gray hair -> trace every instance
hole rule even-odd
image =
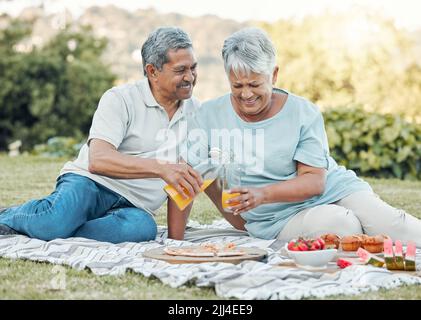
[[[178,27],[160,27],[152,32],[144,43],[141,50],[143,69],[144,75],[147,76],[146,69],[146,64],[151,64],[159,70],[162,70],[163,65],[168,62],[168,58],[167,54],[170,49],[174,50],[192,48],[192,43],[187,33]]]
[[[256,28],[245,28],[233,34],[225,40],[222,51],[222,55],[224,62],[225,70],[228,76],[231,70],[236,74],[240,71],[247,74],[250,72],[261,74],[271,75],[276,65],[276,51],[274,46],[268,36],[263,30]]]

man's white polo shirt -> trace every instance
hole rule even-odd
[[[147,78],[132,84],[127,84],[115,87],[105,92],[101,98],[97,109],[94,115],[87,143],[82,147],[76,160],[67,162],[59,174],[74,173],[85,176],[123,196],[135,206],[146,210],[152,213],[163,204],[167,197],[163,189],[165,182],[159,178],[129,179],[116,179],[90,173],[88,167],[89,141],[94,138],[101,139],[114,145],[120,153],[142,158],[159,159],[168,160],[174,163],[179,148],[185,143],[187,132],[187,127],[182,114],[191,109],[196,110],[199,106],[199,100],[191,98],[183,102],[170,121],[165,109],[157,103],[151,92]]]

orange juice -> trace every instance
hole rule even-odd
[[[236,197],[240,195],[240,193],[228,193],[228,191],[227,190],[223,190],[222,195],[222,206],[225,210],[228,206],[229,207],[235,206],[241,204],[238,201],[227,204],[226,201],[232,198]]]
[[[170,185],[165,185],[164,189],[171,198],[177,205],[177,206],[180,210],[184,210],[193,200],[192,196],[186,199],[180,194],[178,192],[174,187]],[[202,186],[201,187],[201,191],[203,191],[216,179],[205,179]],[[189,192],[184,188],[183,188],[185,193],[189,195]]]

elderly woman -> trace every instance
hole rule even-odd
[[[242,162],[245,170],[239,187],[231,189],[231,193],[240,194],[228,201],[233,213],[226,213],[221,206],[221,194],[213,183],[208,193],[225,217],[234,227],[248,231],[250,235],[261,238],[287,240],[299,236],[315,236],[325,233],[334,233],[340,236],[365,233],[369,235],[386,234],[395,239],[416,241],[417,246],[421,246],[421,221],[401,210],[397,210],[380,199],[366,182],[356,176],[354,172],[338,165],[329,154],[328,143],[322,114],[317,106],[304,98],[284,90],[273,87],[277,80],[279,69],[276,62],[274,46],[266,34],[259,29],[247,28],[233,34],[225,40],[222,52],[225,67],[232,93],[204,103],[196,115],[197,126],[203,129],[207,140],[195,145],[194,139],[190,138],[190,153],[199,156],[207,153],[203,149],[219,148],[228,153],[235,150],[236,161]]]

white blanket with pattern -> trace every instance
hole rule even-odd
[[[352,266],[334,273],[311,272],[294,268],[280,268],[275,265],[287,259],[269,247],[274,240],[263,240],[250,237],[245,233],[230,228],[225,221],[219,220],[210,225],[200,225],[194,222],[189,224],[191,228],[186,233],[186,241],[177,241],[166,238],[166,228],[160,227],[156,240],[151,242],[113,244],[80,238],[59,239],[47,242],[22,236],[0,236],[0,257],[48,262],[54,264],[66,265],[79,270],[87,268],[97,275],[120,275],[130,270],[148,277],[153,276],[172,287],[179,287],[189,282],[201,287],[214,287],[217,295],[224,298],[253,299],[298,299],[312,297],[324,297],[338,294],[353,295],[381,288],[393,288],[402,285],[421,285],[421,277],[403,273],[392,273],[386,270],[369,266]],[[143,251],[163,246],[179,246],[196,244],[201,242],[221,243],[232,242],[239,246],[257,247],[268,250],[268,258],[262,262],[246,261],[236,265],[227,263],[173,264],[162,261],[142,257]],[[421,251],[417,249],[417,268],[421,267]]]

